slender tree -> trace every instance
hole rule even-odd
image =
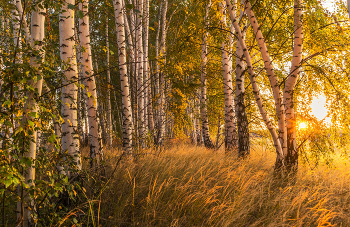
[[[229,33],[229,41],[228,46],[224,41],[221,46],[222,50],[223,75],[223,80],[225,100],[225,150],[228,151],[236,150],[238,146],[237,143],[237,134],[235,117],[234,104],[234,92],[232,82],[232,55],[229,54],[232,48],[233,38],[231,33]],[[223,29],[227,28],[226,27],[226,16],[224,13],[224,6],[227,5],[222,2],[220,7],[222,15],[221,21],[223,25]]]
[[[33,79],[30,80],[29,85],[34,87],[34,91],[27,91],[27,100],[24,106],[23,117],[23,125],[27,126],[27,121],[29,120],[35,123],[35,119],[38,115],[39,109],[36,100],[37,96],[41,96],[43,82],[41,65],[44,61],[45,53],[43,49],[43,43],[45,32],[45,16],[46,12],[42,0],[35,3],[35,9],[32,13],[31,24],[31,30],[32,34],[31,45],[33,49],[30,59],[30,65],[36,70],[36,74]],[[24,199],[21,202],[20,210],[17,210],[21,216],[23,222],[23,226],[30,226],[34,224],[34,218],[35,214],[33,212],[36,210],[34,206],[34,200],[30,196],[29,192],[21,187],[19,196]],[[33,126],[33,132],[29,147],[29,151],[23,155],[31,161],[31,165],[27,167],[24,172],[25,182],[29,184],[29,186],[34,186],[35,174],[35,162],[37,151],[37,132]],[[20,3],[16,4],[20,6]]]
[[[209,25],[209,11],[211,3],[211,1],[209,0],[210,1],[206,4],[204,21],[205,23],[205,30],[203,37],[202,49],[201,74],[201,93],[200,106],[201,112],[202,130],[202,134],[204,142],[205,147],[210,148],[214,148],[214,145],[211,140],[209,132],[209,128],[207,112],[207,85],[206,87],[207,80],[206,76],[207,70],[206,70],[208,58],[207,47],[207,41],[208,33],[207,28]]]
[[[113,131],[112,117],[111,102],[111,98],[110,89],[109,89],[111,86],[110,67],[110,61],[109,38],[108,19],[108,15],[106,18],[106,52],[107,56],[106,60],[107,66],[107,82],[108,86],[107,95],[107,116],[108,132],[109,130],[108,137],[108,142],[110,147],[112,147]]]
[[[126,62],[125,33],[124,12],[122,2],[121,0],[115,0],[113,1],[115,16],[116,30],[118,42],[119,66],[120,77],[121,83],[122,101],[123,109],[123,147],[126,153],[131,154],[132,150],[132,136],[133,128],[132,121],[133,123],[132,115],[130,95],[129,89],[129,85]]]
[[[93,65],[91,51],[90,39],[89,18],[88,10],[89,4],[87,0],[83,0],[79,5],[79,9],[83,12],[84,16],[79,19],[79,34],[80,44],[82,51],[82,61],[81,59],[82,67],[82,73],[84,80],[84,84],[86,88],[87,95],[86,99],[86,103],[88,115],[89,127],[90,156],[91,157],[92,167],[95,168],[99,166],[103,156],[103,148],[101,136],[101,132],[99,131],[98,116],[97,109],[98,111],[98,102],[97,95],[95,78],[93,69]]]
[[[77,170],[81,170],[81,159],[79,149],[79,140],[77,126],[77,88],[76,83],[78,76],[75,47],[74,32],[74,11],[68,6],[75,5],[75,0],[65,0],[62,5],[61,12],[59,16],[60,50],[60,54],[62,62],[62,68],[64,73],[62,93],[62,100],[61,113],[64,121],[62,125],[62,152],[68,151],[68,156],[71,157]],[[67,169],[65,170],[71,177],[71,171]]]

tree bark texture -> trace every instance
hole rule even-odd
[[[202,134],[204,142],[205,147],[210,148],[214,148],[214,145],[210,137],[209,130],[208,118],[207,113],[207,84],[206,86],[207,81],[206,77],[207,57],[207,39],[208,33],[209,32],[205,31],[203,37],[202,49],[201,74],[201,100],[200,98],[202,129]],[[206,28],[209,24],[209,17],[208,19],[209,14],[210,0],[209,3],[206,5],[204,21],[205,23],[205,30],[208,28]]]
[[[229,54],[232,50],[233,40],[232,34],[229,33],[229,41],[228,46],[224,41],[221,46],[222,50],[223,77],[223,83],[225,99],[225,149],[227,152],[237,150],[238,145],[236,125],[235,117],[234,102],[234,92],[232,82],[232,55]],[[224,4],[220,7],[221,11],[222,17],[221,21],[224,29],[226,28],[226,16],[224,13],[224,6],[227,4]]]
[[[98,111],[98,101],[97,97],[96,84],[93,67],[92,57],[91,53],[90,36],[89,23],[88,4],[89,4],[87,0],[83,0],[83,2],[79,4],[79,8],[83,13],[85,17],[79,19],[79,36],[81,49],[83,50],[81,55],[82,59],[81,61],[82,65],[82,73],[87,94],[86,101],[87,110],[88,114],[89,128],[90,155],[92,168],[94,169],[99,166],[102,160],[103,152],[103,148],[101,136],[101,132],[99,131],[98,116],[97,109]]]
[[[123,112],[123,148],[126,153],[131,154],[132,152],[132,136],[133,128],[132,121],[133,123],[132,115],[130,95],[129,86],[128,75],[126,61],[125,33],[124,13],[121,0],[114,0],[113,3],[114,7],[116,28],[118,47],[119,62],[119,66],[121,85],[122,98]]]
[[[74,34],[74,11],[68,8],[69,4],[75,5],[75,0],[64,0],[59,17],[60,48],[60,55],[63,63],[62,68],[64,71],[63,85],[62,92],[62,102],[61,113],[64,121],[62,125],[62,151],[64,152],[68,151],[68,155],[72,158],[76,170],[81,170],[81,161],[79,149],[79,139],[77,127],[77,87],[73,81],[76,82],[78,78]],[[71,172],[66,168],[67,173],[70,177]]]
[[[269,131],[273,139],[274,144],[276,151],[280,157],[283,157],[283,153],[279,138],[273,125],[266,111],[263,103],[261,97],[259,88],[257,82],[255,78],[254,68],[253,68],[250,55],[245,43],[240,26],[239,25],[236,18],[236,11],[235,7],[232,6],[230,0],[226,0],[227,8],[230,14],[231,21],[237,33],[237,37],[240,44],[243,50],[244,55],[246,59],[248,71],[250,78],[251,83],[253,90],[254,96],[260,112],[265,124]]]

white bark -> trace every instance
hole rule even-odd
[[[83,49],[81,62],[82,64],[82,73],[84,80],[84,84],[87,92],[86,103],[88,113],[89,129],[90,155],[91,160],[93,169],[99,166],[102,158],[103,148],[101,136],[101,132],[99,131],[98,116],[97,112],[98,108],[98,101],[97,96],[95,76],[91,76],[94,75],[92,58],[91,51],[90,38],[89,23],[88,4],[88,0],[83,0],[83,2],[79,4],[79,9],[83,12],[84,16],[83,18],[79,19],[79,36],[81,49]]]
[[[149,0],[145,0],[144,15],[143,14],[144,24],[144,72],[146,84],[145,93],[145,103],[147,111],[148,127],[149,131],[152,132],[154,128],[154,123],[152,105],[152,95],[151,88],[150,75],[148,51],[149,33],[149,15],[150,17],[149,10]]]
[[[222,47],[222,52],[223,74],[223,81],[225,100],[225,150],[228,151],[236,150],[238,146],[237,141],[238,143],[237,135],[235,118],[234,103],[234,92],[232,82],[232,56],[230,56],[230,51],[232,50],[233,36],[230,32],[229,34],[229,42],[228,46],[225,42],[222,42],[221,49]],[[222,19],[223,28],[226,28],[226,16],[224,13],[224,4],[220,7],[222,15]]]
[[[131,154],[132,150],[132,133],[133,129],[132,122],[132,114],[130,97],[128,76],[127,69],[126,61],[125,38],[125,33],[124,26],[125,26],[123,13],[122,4],[121,0],[113,0],[115,14],[116,30],[118,42],[119,67],[120,75],[122,96],[123,112],[123,147],[126,153]]]
[[[265,109],[261,97],[257,82],[256,81],[255,76],[254,69],[252,65],[251,58],[248,50],[244,41],[241,29],[236,19],[236,14],[235,7],[232,6],[230,0],[226,0],[227,9],[228,9],[232,23],[235,29],[238,34],[237,37],[240,44],[243,50],[246,59],[248,71],[250,78],[251,83],[253,90],[254,95],[261,115],[273,139],[274,144],[276,151],[280,156],[281,157],[283,157],[283,153],[279,138]]]
[[[207,89],[206,82],[207,82],[206,78],[207,56],[207,39],[208,33],[209,32],[205,31],[203,37],[202,49],[201,60],[202,58],[201,65],[201,97],[200,101],[201,109],[202,131],[205,147],[210,148],[214,148],[214,145],[211,140],[209,132],[209,128],[207,112]],[[209,9],[211,2],[210,0],[206,7],[204,20],[205,24],[205,30],[208,28],[206,28],[209,24]]]
[[[143,63],[144,59],[143,54],[143,42],[142,33],[143,27],[141,14],[136,14],[136,23],[137,21],[136,28],[136,35],[135,39],[136,43],[137,63],[138,83],[137,92],[138,90],[138,121],[139,143],[140,147],[144,147],[144,142],[145,124],[145,99],[144,92],[145,90],[143,74],[143,68],[144,64]],[[140,13],[144,12],[143,11],[143,0],[139,0],[137,7]]]
[[[106,57],[107,65],[107,82],[108,86],[107,95],[107,115],[108,133],[108,138],[109,146],[112,147],[113,131],[112,117],[111,102],[111,97],[110,90],[109,88],[111,87],[110,68],[109,70],[110,65],[110,61],[109,56],[110,53],[109,48],[109,38],[108,19],[108,15],[106,18],[106,45],[107,51],[106,49],[107,59]]]
[[[79,149],[79,142],[77,126],[77,86],[72,82],[77,82],[78,76],[75,47],[74,32],[74,11],[68,8],[68,4],[75,5],[75,0],[64,0],[59,17],[60,48],[60,55],[63,62],[62,68],[64,72],[63,84],[65,85],[62,90],[62,107],[61,112],[64,121],[62,125],[62,151],[64,152],[68,151],[68,155],[72,157],[77,171],[81,170],[81,159]],[[66,168],[66,170],[69,176],[71,174]]]
[[[46,11],[43,7],[42,2],[38,2],[35,7],[35,11],[32,12],[31,29],[33,35],[31,45],[34,51],[33,55],[30,59],[30,65],[37,70],[37,74],[35,76],[40,77],[32,80],[28,83],[35,88],[35,91],[28,91],[27,94],[28,99],[27,100],[24,107],[23,118],[23,125],[27,126],[27,120],[35,121],[35,117],[34,117],[28,113],[38,113],[39,109],[35,97],[36,93],[39,97],[42,92],[42,87],[43,81],[41,73],[42,71],[40,67],[43,61],[45,55],[43,48],[45,16]],[[30,198],[29,193],[24,189],[20,189],[20,197],[23,198],[22,204],[17,204],[17,211],[20,215],[23,220],[23,226],[28,226],[34,224],[35,213],[33,213],[35,210],[33,198]],[[29,184],[29,186],[34,186],[35,174],[35,163],[37,147],[37,131],[34,129],[32,129],[34,132],[31,139],[29,147],[29,151],[24,154],[25,157],[31,160],[32,165],[26,168],[24,176],[25,178],[25,182]]]
[[[158,109],[159,107],[158,118],[158,140],[157,144],[164,144],[165,130],[165,87],[164,72],[160,72],[159,77],[159,104]],[[164,5],[162,5],[161,32],[160,51],[160,55],[158,61],[160,61],[164,64],[165,64],[166,52],[166,20],[168,4],[168,0],[164,0]]]
[[[296,84],[300,71],[300,66],[302,59],[303,39],[302,8],[303,0],[294,0],[294,40],[293,55],[290,72],[286,81],[285,86],[283,92],[283,103],[285,107],[286,111],[286,115],[287,141],[287,145],[288,151],[285,155],[287,159],[287,163],[293,164],[297,164],[298,158],[298,153],[296,145],[296,125],[293,96],[294,88]]]
[[[283,152],[286,154],[287,150],[287,143],[286,145],[287,137],[287,132],[285,126],[285,111],[284,107],[281,93],[278,80],[274,72],[271,59],[268,52],[264,38],[259,26],[258,22],[255,17],[254,13],[252,10],[249,0],[243,0],[245,7],[245,12],[246,12],[253,30],[261,52],[265,67],[266,72],[270,82],[272,90],[278,119],[279,137]]]
[[[158,19],[158,27],[156,35],[155,46],[156,57],[157,61],[156,64],[155,81],[154,79],[155,86],[156,102],[157,106],[156,115],[156,128],[157,134],[155,138],[155,143],[157,144],[159,143],[160,131],[160,124],[159,126],[160,116],[161,103],[160,94],[160,69],[159,48],[160,44],[159,37],[160,39],[161,22],[162,6],[162,2],[159,6]]]

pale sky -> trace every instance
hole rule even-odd
[[[314,98],[310,106],[311,106],[311,114],[315,116],[318,120],[324,120],[328,124],[332,123],[330,117],[326,117],[327,115],[327,108],[325,107],[326,101],[326,99],[324,95],[320,95],[320,96]]]
[[[334,12],[334,8],[335,0],[323,0],[321,3],[323,6],[327,8],[330,12]],[[346,0],[343,0],[343,2],[346,2]]]

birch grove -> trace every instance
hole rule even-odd
[[[307,181],[324,165],[335,165],[346,156],[350,141],[349,97],[350,91],[348,71],[350,60],[349,35],[349,2],[339,1],[331,7],[325,0],[318,1],[226,0],[119,0],[95,2],[84,0],[45,1],[41,0],[30,1],[10,0],[0,4],[0,226],[109,226],[124,222],[133,225],[184,225],[196,225],[200,217],[202,225],[250,225],[263,222],[269,225],[296,225],[303,223],[338,225],[337,221],[346,227],[348,221],[340,211],[317,199],[310,203],[300,200],[300,211],[306,215],[294,217],[294,203],[281,206],[276,214],[284,213],[283,220],[261,209],[262,214],[252,218],[249,212],[240,207],[240,217],[236,219],[227,219],[226,214],[234,211],[238,197],[232,194],[237,188],[235,174],[243,181],[249,179],[249,208],[268,207],[279,199],[274,195],[265,201],[254,186],[257,181],[249,175],[258,176],[258,181],[275,182],[265,188],[282,188],[284,197],[295,198],[294,190],[285,189]],[[178,210],[198,206],[193,201],[199,201],[201,210],[195,218]],[[179,194],[173,197],[173,189],[184,185],[195,188],[192,194]],[[172,216],[161,218],[149,215],[149,211],[159,214],[167,212],[170,200]],[[200,188],[195,184],[199,172],[201,181],[209,183]],[[178,207],[177,201],[180,197],[189,202]],[[316,202],[325,213],[319,214],[314,209]],[[168,196],[166,205],[158,202]],[[233,178],[227,183],[226,171]],[[207,215],[214,210],[221,210],[215,215]],[[259,174],[270,170],[272,174]],[[217,185],[208,190],[207,185]],[[306,174],[297,173],[301,168]],[[221,192],[222,184],[227,188]]]

